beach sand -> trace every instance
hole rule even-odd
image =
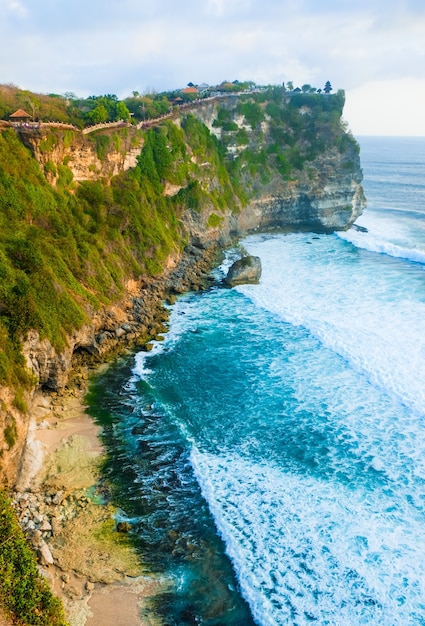
[[[104,453],[99,437],[99,428],[86,412],[84,403],[85,389],[74,389],[67,393],[50,395],[39,392],[34,402],[31,425],[16,493],[17,506],[21,519],[28,519],[29,509],[40,529],[51,527],[51,531],[36,533],[41,542],[46,544],[40,567],[43,575],[49,580],[54,592],[62,599],[70,626],[160,626],[161,621],[149,611],[149,598],[167,587],[167,583],[145,571],[126,534],[117,532],[114,517],[115,510],[112,504],[93,497],[99,480],[99,464]]]

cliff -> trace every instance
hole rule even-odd
[[[282,95],[278,91],[263,102],[242,102],[236,98],[230,98],[195,109],[194,113],[219,140],[225,148],[232,175],[236,176],[246,191],[248,198],[246,208],[230,223],[238,235],[257,229],[276,229],[330,231],[347,229],[363,211],[365,205],[358,145],[341,121],[345,95],[341,92],[333,96],[308,94]]]
[[[156,123],[141,131],[132,126],[100,130],[87,136],[76,130],[49,128],[0,131],[0,274],[2,281],[0,288],[0,441],[2,473],[13,484],[26,434],[33,393],[38,386],[56,390],[66,386],[71,369],[83,357],[101,360],[118,346],[142,344],[162,330],[165,320],[161,305],[165,297],[200,286],[200,278],[211,265],[216,250],[250,231],[275,228],[327,231],[349,228],[364,207],[358,146],[341,121],[344,95],[288,94],[277,88],[266,93],[214,99],[175,113],[172,119]]]

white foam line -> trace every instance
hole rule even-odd
[[[353,231],[349,231],[345,233],[338,233],[338,236],[342,239],[347,241],[358,247],[374,253],[383,254],[396,258],[398,258],[418,263],[425,264],[425,251],[413,248],[407,248],[390,242],[367,233],[358,233]]]

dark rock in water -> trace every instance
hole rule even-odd
[[[233,286],[241,284],[257,284],[260,279],[262,270],[260,257],[248,255],[234,262],[230,268],[224,282],[228,286]]]
[[[351,224],[353,225],[350,227],[359,232],[367,233],[368,231],[369,230],[365,227],[361,226],[357,224]]]
[[[117,525],[117,531],[121,533],[128,533],[131,529],[131,524],[125,521],[123,522],[119,522]]]

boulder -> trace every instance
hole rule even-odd
[[[116,528],[118,532],[122,533],[126,533],[130,532],[131,528],[131,526],[129,522],[123,521],[118,522],[118,523]]]
[[[39,551],[40,555],[40,561],[43,566],[48,566],[53,564],[54,562],[52,554],[48,545],[44,542],[43,542],[41,546]]]
[[[260,257],[249,255],[247,255],[236,261],[232,264],[224,281],[226,285],[231,287],[242,284],[257,284],[260,279],[262,270]]]

